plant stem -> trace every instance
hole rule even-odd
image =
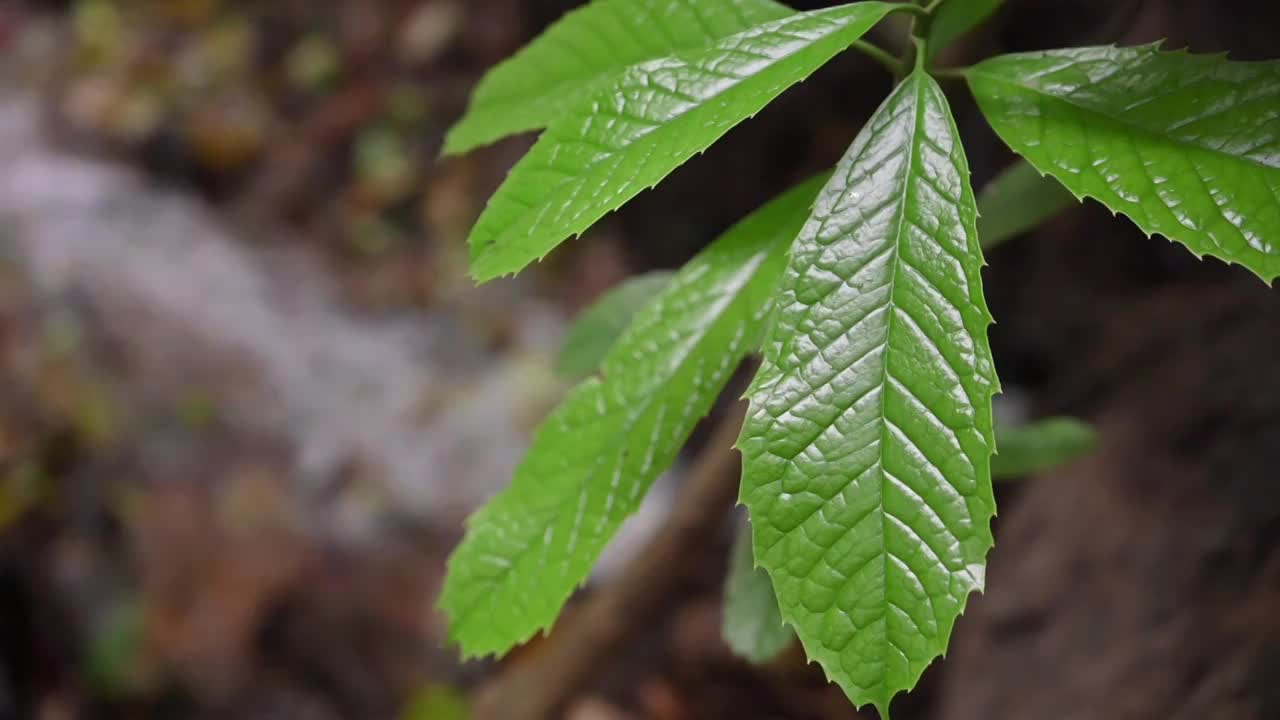
[[[878,62],[897,78],[904,76],[906,71],[905,65],[900,59],[895,57],[885,50],[867,41],[858,40],[853,43],[853,47]]]
[[[933,19],[932,13],[942,0],[934,0],[924,7],[923,13],[915,16],[912,21],[911,32],[911,41],[905,51],[901,60],[904,67],[910,67],[916,70],[922,70],[927,58],[927,39]],[[921,0],[921,4],[925,5],[925,0]]]
[[[927,40],[920,37],[913,37],[912,40],[915,47],[915,56],[913,69],[919,71],[924,72],[927,59]]]
[[[650,618],[669,600],[671,591],[690,567],[691,549],[709,543],[733,506],[739,486],[740,468],[737,451],[731,449],[738,436],[744,408],[743,403],[721,422],[687,474],[667,520],[646,547],[631,561],[616,580],[600,589],[566,616],[546,640],[530,648],[526,657],[518,658],[480,694],[473,712],[476,720],[549,720],[593,676],[631,635],[648,629]]]
[[[935,68],[930,71],[936,77],[942,79],[964,80],[967,77],[968,67],[950,67],[946,68]]]

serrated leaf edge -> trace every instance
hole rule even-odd
[[[1207,257],[1230,266],[1238,266],[1255,275],[1269,286],[1274,286],[1275,279],[1280,278],[1280,269],[1270,276],[1239,261],[1197,251],[1180,239],[1158,232],[1150,232],[1125,212],[1111,208],[1100,195],[1087,192],[1077,192],[1051,170],[1046,170],[1041,164],[1019,152],[994,125],[989,125],[1007,147],[1039,172],[1042,177],[1050,177],[1057,181],[1081,203],[1091,199],[1106,209],[1115,217],[1123,216],[1148,239],[1159,236],[1168,242],[1179,246],[1198,260],[1203,261]],[[1166,54],[1217,60],[1222,62],[1269,63],[1279,61],[1230,61],[1226,51],[1213,53],[1193,53],[1186,47],[1164,51],[1165,38],[1149,43],[1131,46],[1123,46],[1115,43],[1099,46],[1115,49],[1147,50]],[[965,77],[980,75],[1013,86],[1029,90],[1058,101],[1068,102],[1062,98],[996,75],[981,72],[982,62],[964,70]],[[1144,134],[1153,134],[1148,130],[1128,123],[1122,120],[1104,115],[1087,107],[1071,104],[1076,108],[1088,113],[1100,116],[1112,122],[1134,128]],[[1169,143],[1207,152],[1212,152],[1244,162],[1255,162],[1207,148],[1191,146],[1187,142],[1170,139]],[[1013,55],[1030,57],[1047,55],[1069,49],[1065,48],[1057,50],[1046,50],[995,56],[987,60],[995,60]]]
[[[868,704],[875,707],[883,720],[889,720],[889,706],[893,698],[901,692],[909,693],[918,685],[920,678],[930,662],[912,677],[908,687],[902,690],[889,692],[887,697],[870,698],[860,704],[847,689],[842,688],[856,708],[860,709]],[[796,629],[796,634],[805,652],[808,664],[818,664],[830,683],[840,685],[832,679],[833,674],[825,661],[811,650],[810,643],[800,631],[794,615],[787,607],[779,603],[779,608],[785,623]],[[944,633],[940,626],[939,639],[942,643],[942,650],[935,659],[945,659],[950,643],[950,638],[955,625],[967,610],[969,597],[973,592],[982,593],[985,587],[985,564],[976,587],[959,602],[956,615],[945,628]],[[912,82],[918,83],[916,119],[917,133],[923,105],[923,96],[926,86],[924,81],[932,81],[932,77],[918,67],[903,83]],[[988,427],[994,428],[994,418],[990,398],[1000,392],[1000,384],[992,366],[985,377],[987,388],[986,419]],[[994,323],[983,294],[980,290],[975,296],[975,303],[985,322],[981,332],[984,338]],[[982,260],[981,264],[984,268],[988,264],[981,254],[980,239],[977,234],[975,210],[974,220],[969,223],[967,228],[969,236],[973,241],[969,250],[978,252]],[[749,402],[748,417],[752,414],[754,404],[749,397],[763,387],[757,384],[760,377],[757,373],[742,397]],[[759,563],[759,549],[756,544],[756,536],[753,531],[752,539],[753,553],[757,566],[765,569],[776,588],[778,580],[772,569]],[[965,166],[962,170],[971,195],[973,195],[971,183],[971,171],[965,158]],[[993,428],[986,438],[993,456],[997,451]],[[990,527],[998,512],[996,505],[992,503],[992,513],[987,522],[986,533],[990,535]],[[737,505],[746,506],[745,491],[740,489]],[[948,119],[958,140],[959,134],[955,126],[954,117],[949,115]],[[775,329],[771,326],[765,340],[766,346],[772,336]],[[790,264],[793,253],[790,247],[787,252],[787,263]],[[988,483],[990,483],[990,455],[987,459]],[[916,151],[913,147],[910,163],[914,165]],[[739,449],[744,436],[740,436],[734,447]],[[983,408],[975,408],[980,413]],[[986,549],[989,554],[991,545]],[[899,218],[900,226],[903,218]],[[976,211],[976,196],[974,202]],[[823,194],[820,190],[819,197]]]

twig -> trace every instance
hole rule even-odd
[[[536,651],[536,656],[514,665],[480,692],[474,711],[475,720],[548,720],[586,683],[629,637],[644,628],[670,595],[694,554],[688,549],[704,544],[714,535],[736,499],[739,475],[738,453],[731,449],[740,428],[741,409],[720,424],[691,468],[664,524],[642,552],[631,560],[618,579],[587,599],[581,608],[564,619]]]
[[[887,51],[872,43],[861,40],[855,40],[852,46],[885,67],[896,79],[905,75],[905,68],[903,62]]]
[[[935,68],[931,70],[931,74],[937,79],[942,80],[967,80],[969,67],[948,67],[946,68]]]

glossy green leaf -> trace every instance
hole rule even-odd
[[[578,316],[566,334],[556,364],[556,372],[565,378],[580,379],[596,371],[613,344],[629,325],[635,314],[666,287],[672,275],[671,271],[654,271],[627,279],[606,292]]]
[[[994,479],[1011,479],[1052,469],[1070,462],[1092,451],[1097,441],[1096,433],[1089,424],[1067,417],[1056,417],[1041,420],[1013,428],[998,427],[996,432],[998,452],[992,459],[991,471]]]
[[[935,11],[933,20],[930,26],[927,45],[930,58],[978,26],[997,10],[1005,0],[945,0],[941,6]]]
[[[786,649],[795,638],[794,632],[782,619],[772,583],[767,572],[755,565],[749,526],[743,525],[734,542],[725,586],[722,634],[727,644],[737,655],[757,664],[769,662]]]
[[[760,345],[766,312],[785,261],[786,248],[802,224],[821,181],[820,177],[786,193],[740,222],[681,269],[657,298],[645,307],[607,355],[600,375],[581,382],[539,428],[509,487],[470,517],[465,538],[450,559],[440,606],[449,617],[450,635],[468,657],[503,652],[551,625],[570,593],[585,580],[600,552],[625,518],[635,511],[654,478],[670,464],[700,417],[704,415],[741,359]]]
[[[986,334],[990,319],[981,288],[982,257],[975,226],[976,210],[965,156],[943,92],[929,76],[917,70],[892,93],[859,135],[818,197],[813,214],[796,240],[779,292],[773,330],[749,396],[752,406],[739,443],[744,459],[742,498],[750,509],[757,561],[770,572],[784,617],[796,630],[808,653],[856,704],[874,703],[884,714],[894,693],[912,687],[930,661],[944,651],[953,625],[971,591],[982,589],[994,504],[990,476],[992,396],[998,388]]]
[[[736,124],[759,111],[786,88],[801,80],[857,39],[895,6],[879,2],[865,2],[812,12],[795,14],[726,38],[704,49],[631,67],[614,85],[551,124],[491,199],[471,233],[472,275],[480,282],[517,271],[548,253],[566,238],[579,233],[707,147]]]
[[[1186,245],[1197,256],[1208,255],[1244,266],[1269,281],[1280,275],[1280,62],[1228,62],[1223,57],[1159,51],[1154,45],[1134,48],[1094,47],[1001,56],[983,62],[968,70],[968,80],[982,110],[1000,137],[1036,168],[1051,175],[1076,194],[1095,198],[1114,211],[1125,214],[1148,234],[1158,233]]]
[[[1010,239],[1033,229],[1060,212],[1077,203],[1076,198],[1052,177],[1046,176],[1024,161],[1017,161],[982,188],[977,200],[979,213],[978,232],[984,249],[990,249]]]
[[[734,539],[725,589],[722,634],[727,644],[736,654],[753,663],[760,664],[772,661],[795,639],[795,632],[783,621],[772,582],[767,572],[755,564],[749,525],[744,525]],[[998,453],[991,457],[991,473],[993,481],[1011,481],[1066,465],[1092,452],[1097,445],[1097,433],[1090,424],[1071,417],[1051,417],[1015,427],[997,426],[995,432]]]
[[[465,116],[449,131],[445,141],[445,153],[459,153],[515,133],[546,127],[574,106],[615,82],[630,66],[706,46],[719,39],[792,13],[789,8],[771,0],[597,0],[569,13],[515,55],[494,68],[479,82]]]

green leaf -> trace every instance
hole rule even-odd
[[[147,639],[146,614],[140,600],[129,598],[122,602],[114,603],[91,630],[85,658],[85,675],[92,688],[101,695],[110,698],[140,693],[147,689],[149,671],[153,669],[147,651]]]
[[[566,378],[581,379],[597,370],[612,345],[630,324],[635,314],[666,287],[672,275],[670,271],[655,271],[630,278],[605,293],[594,303],[580,314],[566,334],[557,361],[556,372]]]
[[[751,544],[750,527],[744,524],[735,540],[731,554],[729,570],[725,585],[722,633],[727,645],[738,655],[753,663],[759,664],[771,661],[787,648],[795,638],[794,631],[783,622],[772,583],[767,572],[755,564]]]
[[[1044,175],[1023,160],[1011,165],[983,188],[977,199],[979,215],[978,232],[984,249],[990,249],[1010,239],[1033,229],[1058,213],[1077,203],[1075,197],[1053,178]]]
[[[774,323],[760,370],[749,392],[751,409],[739,442],[744,458],[742,497],[751,512],[757,561],[771,573],[784,619],[795,628],[808,653],[856,704],[874,703],[884,714],[894,693],[913,686],[928,663],[945,649],[953,625],[971,591],[982,589],[994,504],[989,472],[992,449],[992,395],[998,388],[986,333],[990,320],[981,289],[982,257],[975,226],[976,212],[967,163],[944,94],[932,79],[918,69],[895,90],[863,129],[819,195],[813,213],[792,247],[792,258],[780,286]]]
[[[1092,451],[1096,444],[1096,433],[1089,424],[1067,417],[1056,417],[1037,421],[1023,426],[1011,428],[998,427],[996,434],[999,451],[992,459],[991,471],[995,479],[1010,479],[1049,470],[1074,460]]]
[[[1248,268],[1268,282],[1280,274],[1280,62],[1227,62],[1223,57],[1159,51],[1155,46],[1127,48],[1093,47],[1001,56],[980,63],[968,71],[968,80],[981,108],[1000,137],[1039,170],[1053,176],[1077,195],[1094,197],[1113,211],[1125,214],[1148,234],[1158,233],[1186,245],[1197,256],[1209,255]]]
[[[928,34],[928,56],[931,60],[939,52],[982,23],[1002,5],[1005,0],[946,0],[935,12]]]
[[[570,108],[615,82],[629,66],[706,46],[719,39],[792,13],[790,9],[771,0],[598,0],[569,13],[515,55],[494,68],[479,82],[465,116],[446,135],[445,153],[459,153],[515,133],[542,128],[566,113]]]
[[[788,87],[804,78],[863,34],[896,6],[878,2],[867,2],[789,16],[736,34],[704,49],[631,67],[614,85],[551,124],[489,202],[470,235],[472,276],[481,282],[518,270],[543,257],[567,237],[581,233],[606,213],[618,207],[711,144],[740,121],[756,113]]]
[[[450,558],[440,605],[449,618],[450,635],[468,657],[503,652],[551,625],[570,593],[585,580],[598,555],[624,519],[636,509],[655,477],[669,466],[700,417],[704,415],[741,359],[760,345],[766,312],[785,262],[785,250],[801,226],[822,179],[817,178],[786,193],[737,224],[679,271],[660,295],[642,310],[606,357],[600,376],[581,382],[539,428],[509,487],[469,518],[466,537]]]
[[[470,708],[465,696],[457,689],[444,685],[429,685],[414,692],[400,714],[400,720],[468,720],[471,716]]]

